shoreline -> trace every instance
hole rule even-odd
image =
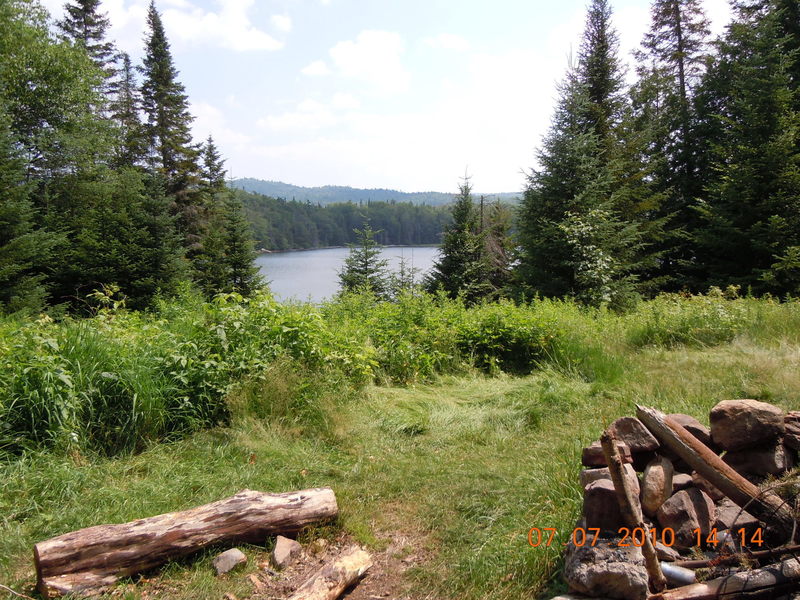
[[[312,251],[338,249],[346,249],[350,247],[346,245],[342,246],[331,246],[308,248],[301,248],[281,250],[271,250],[263,248],[255,250],[258,255],[273,254],[279,254]],[[441,244],[425,244],[403,245],[396,244],[394,245],[385,245],[381,247],[388,249],[391,248],[438,248]]]

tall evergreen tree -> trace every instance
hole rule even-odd
[[[225,252],[225,262],[228,272],[228,288],[245,296],[251,296],[263,283],[258,266],[254,264],[256,256],[253,243],[251,228],[245,217],[241,203],[233,194],[227,193],[224,201],[223,216],[224,220],[223,241]]]
[[[204,187],[212,191],[217,192],[225,190],[226,186],[225,180],[226,174],[226,170],[224,166],[225,161],[222,157],[211,135],[210,134],[207,140],[203,147],[202,156],[202,163],[201,174]]]
[[[147,152],[147,144],[144,128],[140,117],[141,99],[130,57],[127,53],[121,53],[122,62],[119,81],[116,87],[116,93],[110,105],[111,116],[118,129],[118,135],[116,140],[114,157],[112,164],[117,167],[132,167],[142,165]]]
[[[141,90],[142,106],[147,118],[146,126],[153,165],[163,176],[166,182],[168,194],[174,196],[179,206],[184,207],[192,203],[189,192],[194,185],[198,170],[198,150],[192,142],[190,126],[193,119],[188,110],[189,103],[184,87],[178,80],[178,72],[174,65],[169,44],[160,15],[156,8],[154,0],[151,0],[147,15],[148,33],[142,70],[144,78]]]
[[[103,72],[107,78],[115,74],[114,62],[116,51],[113,43],[106,40],[106,33],[110,25],[107,15],[99,12],[100,0],[74,0],[64,5],[65,15],[63,19],[57,23],[58,29],[68,39],[84,48],[88,55]]]
[[[459,193],[452,207],[452,223],[445,228],[439,255],[427,279],[426,286],[430,291],[443,290],[449,296],[454,298],[460,295],[470,304],[491,296],[495,289],[490,280],[490,264],[486,249],[486,234],[482,232],[472,196],[469,178],[465,178],[459,188]]]

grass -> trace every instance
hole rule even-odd
[[[795,409],[800,392],[800,312],[796,305],[750,300],[662,300],[666,306],[647,305],[627,316],[582,311],[570,305],[545,304],[537,308],[535,324],[553,323],[555,336],[539,369],[528,375],[512,376],[490,367],[491,376],[462,364],[448,373],[407,381],[404,387],[381,385],[356,386],[339,371],[320,371],[312,364],[283,355],[228,389],[225,395],[226,424],[161,443],[148,443],[140,453],[111,454],[76,448],[63,452],[32,448],[0,464],[0,582],[29,594],[34,581],[30,546],[39,540],[97,523],[121,522],[213,501],[246,487],[271,492],[330,485],[337,493],[342,515],[334,526],[303,533],[306,540],[345,532],[377,553],[385,550],[394,538],[409,538],[427,560],[408,572],[404,582],[414,598],[520,599],[558,590],[559,552],[580,513],[580,450],[617,417],[633,414],[635,402],[690,414],[706,422],[708,410],[720,400],[747,396]],[[125,588],[124,597],[143,598],[159,585],[170,598],[218,598],[228,591],[247,598],[245,578],[269,547],[245,547],[252,559],[243,575],[222,580],[211,576],[211,550],[171,565],[149,576],[150,583]],[[442,362],[443,336],[438,347],[417,330],[405,354],[429,352],[420,365]],[[553,547],[530,548],[526,535],[532,526],[556,528],[559,533]],[[487,309],[465,329],[472,335],[482,327],[498,342],[495,310]],[[341,316],[346,309],[333,307],[341,330],[325,335],[358,340],[360,334]],[[397,327],[422,327],[423,320],[409,313],[412,323]],[[98,355],[107,365],[115,359],[109,353]],[[402,363],[394,371],[408,373],[409,363]],[[528,317],[511,320],[525,325]]]

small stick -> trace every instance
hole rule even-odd
[[[647,532],[647,528],[644,523],[640,504],[633,494],[625,477],[623,464],[614,438],[610,431],[606,430],[601,436],[600,440],[623,517],[631,528],[640,528]],[[654,548],[649,535],[645,535],[642,550],[645,560],[645,564],[651,589],[656,592],[660,592],[666,588],[666,579],[662,571]]]
[[[34,598],[18,592],[2,584],[0,584],[0,589],[2,589],[11,594],[17,597],[22,598],[29,600],[35,600]]]

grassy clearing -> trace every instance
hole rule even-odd
[[[373,377],[379,381],[392,380],[388,372],[418,375],[403,387],[372,385],[361,388],[339,370],[328,370],[281,353],[224,394],[225,425],[158,444],[147,443],[141,453],[112,455],[74,447],[63,452],[29,450],[2,463],[0,475],[0,582],[28,592],[33,581],[30,547],[35,541],[96,523],[118,522],[206,503],[247,487],[274,492],[330,484],[336,491],[343,514],[335,526],[303,534],[306,539],[346,533],[380,553],[398,536],[415,540],[407,552],[424,553],[426,560],[407,574],[406,583],[413,597],[527,599],[545,590],[559,569],[559,546],[566,538],[580,510],[579,451],[616,417],[632,413],[636,401],[706,419],[708,408],[725,398],[752,397],[796,409],[800,390],[800,312],[796,304],[714,299],[661,299],[626,316],[583,312],[570,305],[541,304],[534,316],[503,314],[512,308],[488,308],[479,316],[466,318],[459,307],[449,306],[451,323],[470,323],[458,331],[475,331],[478,322],[500,357],[503,340],[519,340],[519,332],[503,333],[503,324],[547,323],[553,338],[540,348],[539,369],[526,376],[502,374],[502,359],[477,363],[492,375],[472,369],[464,358],[444,360],[433,371],[454,371],[425,382],[421,372],[450,342],[457,349],[458,337],[444,331],[424,307],[403,314],[390,307],[376,307],[357,320],[352,305],[324,309],[337,316],[335,327],[323,317],[325,339],[343,339],[373,356]],[[154,579],[170,598],[217,598],[230,590],[242,599],[250,593],[243,576],[218,581],[211,574],[209,552],[159,570]],[[391,352],[378,335],[367,345],[363,331],[378,324],[411,333],[384,371],[380,365]],[[558,528],[558,543],[550,548],[529,548],[525,535],[531,526]],[[249,547],[250,571],[269,548]],[[125,597],[140,598],[153,582],[128,590]]]

